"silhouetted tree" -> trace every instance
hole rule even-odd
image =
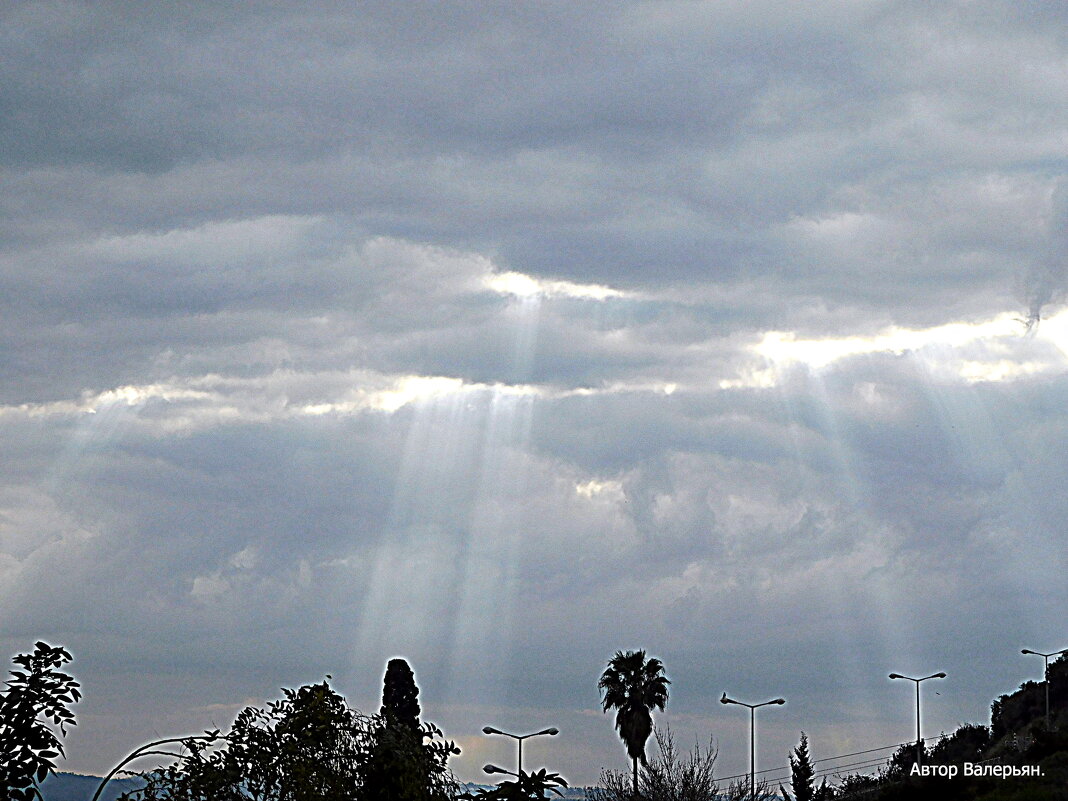
[[[354,710],[326,682],[283,691],[285,697],[263,709],[251,706],[240,712],[226,736],[183,740],[183,752],[172,764],[141,774],[146,787],[122,795],[122,801],[358,801],[440,800],[454,796],[458,786],[447,767],[447,758],[460,751],[430,724],[423,724],[413,733],[404,723],[386,727],[382,716],[368,717]],[[383,766],[396,771],[391,784],[374,784]],[[401,735],[402,739],[383,739],[383,731]],[[393,761],[373,762],[384,753]]]
[[[461,751],[453,742],[444,740],[441,730],[430,723],[421,723],[415,733],[402,724],[390,723],[380,716],[373,721],[368,752],[359,772],[361,788],[359,798],[368,801],[446,801],[454,796],[457,790],[457,784],[446,764],[449,757]]]
[[[747,778],[731,782],[727,788],[726,792],[720,797],[721,801],[751,801],[755,796],[756,801],[777,801],[776,796],[765,779],[756,780],[755,794]]]
[[[991,745],[991,733],[988,727],[978,724],[962,724],[951,735],[943,737],[931,747],[930,754],[931,764],[961,764],[965,762],[974,762],[981,759],[985,750]]]
[[[13,670],[4,691],[0,692],[0,797],[12,801],[29,801],[42,798],[38,784],[54,771],[56,758],[64,754],[63,745],[48,723],[58,727],[60,735],[66,736],[66,727],[77,725],[74,716],[67,706],[80,700],[79,684],[69,675],[57,669],[73,658],[63,647],[53,647],[38,641],[32,654],[18,654],[12,661],[23,670]]]
[[[786,801],[824,801],[829,792],[825,780],[817,790],[814,784],[814,778],[815,772],[809,752],[807,735],[802,731],[799,744],[788,757],[791,770],[791,779],[792,795],[780,786],[780,791]]]
[[[669,726],[656,726],[654,732],[658,753],[639,769],[638,797],[644,801],[719,801],[721,796],[714,775],[714,768],[718,753],[711,739],[707,749],[702,749],[699,743],[684,758],[680,755]],[[624,772],[602,769],[599,786],[586,791],[589,801],[630,801],[635,798],[630,777]]]
[[[877,793],[883,782],[882,778],[878,776],[855,774],[850,774],[842,777],[835,791],[835,798],[849,799],[853,798],[864,799],[873,798],[873,794]]]
[[[141,774],[147,785],[120,797],[125,801],[243,801],[310,801],[327,797],[339,801],[356,801],[358,784],[356,772],[366,748],[366,724],[325,681],[321,683],[283,690],[283,699],[270,703],[266,709],[247,707],[239,713],[227,735],[212,742],[190,738],[182,742],[184,754],[168,766]]]
[[[546,769],[531,773],[520,771],[515,780],[502,782],[489,790],[480,790],[474,793],[466,792],[457,797],[468,801],[527,801],[544,798],[547,790],[562,797],[561,787],[566,788],[569,784],[557,773],[548,773]]]
[[[918,744],[914,743],[904,743],[895,750],[888,760],[882,772],[883,777],[889,781],[895,781],[909,777],[913,766],[917,763],[917,759],[919,755],[921,764],[931,764],[930,753],[922,739]]]
[[[603,712],[616,708],[615,726],[633,761],[633,791],[636,796],[638,792],[638,763],[646,764],[645,744],[652,731],[652,710],[657,707],[663,712],[668,698],[668,681],[661,661],[656,658],[646,659],[645,650],[625,652],[618,651],[608,664],[597,685],[603,694],[602,701]]]
[[[453,788],[451,777],[445,767],[449,756],[460,751],[453,743],[440,740],[441,732],[431,724],[419,722],[420,706],[413,672],[406,661],[398,658],[388,662],[383,682],[383,706],[373,728],[369,750],[360,772],[363,799],[379,801],[426,801],[446,798]]]
[[[382,716],[386,718],[392,718],[414,731],[419,728],[419,717],[421,710],[418,701],[419,690],[415,683],[413,671],[404,659],[394,658],[388,662],[384,678]]]

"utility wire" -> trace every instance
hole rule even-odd
[[[831,762],[839,759],[898,748],[902,746],[916,744],[913,740],[907,741],[881,747],[813,760],[812,764],[823,762]],[[784,767],[780,766],[773,768],[765,769],[754,772],[758,775],[770,773],[777,773],[787,770],[791,770],[788,766]],[[839,770],[853,766],[850,765],[820,767],[820,771],[829,771],[820,775],[829,775]],[[747,778],[751,773],[745,773],[721,778],[720,781],[727,781],[740,778]],[[925,739],[924,742],[940,740],[950,735],[942,733],[937,736]],[[875,760],[876,765],[884,761],[881,757]]]

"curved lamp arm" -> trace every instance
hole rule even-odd
[[[137,758],[151,754],[162,754],[170,756],[176,756],[167,752],[150,750],[158,746],[175,743],[181,743],[192,740],[202,740],[210,742],[219,739],[219,734],[216,732],[202,735],[173,738],[169,738],[148,743],[138,747],[119,763],[104,777],[90,801],[97,801],[106,785],[124,766]]]

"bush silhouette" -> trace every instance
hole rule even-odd
[[[3,798],[13,801],[28,801],[42,798],[38,785],[50,773],[54,773],[55,759],[64,754],[62,742],[48,724],[58,727],[60,736],[66,736],[66,727],[76,725],[74,715],[67,707],[80,699],[79,684],[69,675],[57,669],[73,658],[65,649],[37,642],[32,654],[18,654],[12,661],[22,669],[13,671],[4,691],[0,692],[0,790]]]

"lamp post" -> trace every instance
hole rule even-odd
[[[493,727],[487,726],[482,730],[485,735],[493,735],[493,734],[506,736],[517,740],[518,744],[518,757],[517,770],[520,775],[522,772],[522,746],[523,740],[532,737],[543,735],[556,736],[560,731],[555,727],[524,735],[517,735],[502,731]],[[493,765],[488,765],[484,768],[487,773],[493,773],[489,769]],[[495,769],[496,772],[508,772]]]
[[[1049,683],[1048,663],[1049,657],[1059,655],[1068,652],[1068,649],[1047,653],[1038,652],[1027,649],[1022,649],[1021,653],[1027,655],[1038,655],[1044,657],[1044,671],[1045,691],[1046,713],[1046,727],[1048,731],[1050,727],[1049,688]]]
[[[919,678],[914,678],[895,673],[888,674],[890,679],[905,679],[913,681],[916,686],[916,697],[917,753],[917,765],[922,764],[922,746],[920,716],[920,701],[919,686],[922,681],[933,678],[945,678],[947,674],[943,672],[942,672]]]
[[[751,796],[753,801],[756,801],[755,782],[755,709],[767,705],[781,705],[785,704],[785,700],[780,698],[757,704],[750,704],[732,699],[724,692],[720,700],[721,704],[734,704],[746,707],[750,710],[751,716],[751,730],[750,734],[751,750],[751,761],[750,780]]]

